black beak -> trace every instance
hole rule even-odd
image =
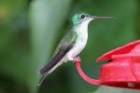
[[[93,20],[103,19],[112,18],[114,17],[110,17],[100,16],[92,16],[90,17],[94,19]]]

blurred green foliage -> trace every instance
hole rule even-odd
[[[109,93],[108,90],[118,93],[127,93],[129,91],[117,89],[116,88],[115,92],[113,88],[105,88],[101,87],[97,90],[98,87],[88,84],[80,78],[72,62],[70,62],[59,67],[55,72],[48,76],[41,86],[37,88],[37,84],[39,77],[38,70],[44,65],[45,65],[51,56],[55,47],[64,34],[66,33],[69,27],[68,19],[74,12],[79,11],[83,11],[93,15],[115,16],[115,18],[111,20],[103,20],[91,22],[89,26],[89,38],[87,46],[84,50],[80,55],[82,59],[82,66],[85,71],[88,75],[92,77],[97,78],[99,68],[100,64],[95,63],[96,58],[105,52],[109,51],[111,49],[131,41],[140,38],[140,22],[139,18],[140,12],[140,0],[56,0],[15,0],[11,1],[7,0],[0,0],[0,93],[38,93],[82,93],[93,92],[100,93],[105,92]],[[130,92],[133,93],[133,91]]]

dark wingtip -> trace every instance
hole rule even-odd
[[[45,72],[43,68],[39,70],[39,72],[42,76]]]
[[[56,65],[56,62],[54,65],[53,62],[49,62],[51,63],[46,64],[44,67],[39,70],[39,72],[42,76],[45,72],[46,73]]]

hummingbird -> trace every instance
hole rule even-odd
[[[88,37],[88,24],[93,20],[103,19],[107,18],[111,18],[112,17],[96,16],[92,16],[86,13],[82,12],[77,12],[79,13],[76,13],[72,16],[71,21],[71,28],[68,32],[62,39],[56,49],[53,56],[52,57],[48,64],[45,65],[40,71],[41,77],[38,84],[39,85],[41,84],[43,80],[59,66],[63,63],[67,62],[68,61],[74,61],[76,57],[77,58],[80,58],[79,55],[81,52],[85,47],[87,43]]]

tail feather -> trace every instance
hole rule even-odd
[[[39,80],[38,85],[39,86],[40,86],[48,74],[48,73],[44,74],[43,74]]]
[[[42,75],[39,81],[38,86],[40,86],[46,77],[52,72],[59,66],[64,62],[62,61],[59,62],[53,67],[48,71],[42,74]]]

